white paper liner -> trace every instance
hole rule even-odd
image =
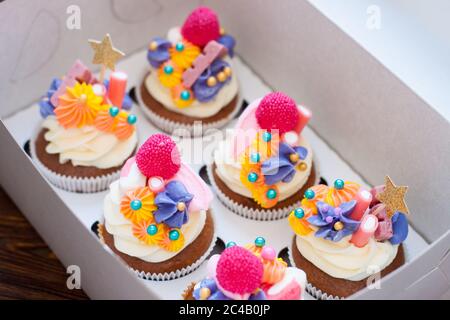
[[[311,283],[307,282],[306,287],[306,292],[308,293],[316,299],[319,300],[342,300],[346,298],[330,295],[325,292],[322,291],[311,284]],[[292,251],[293,250],[292,245],[289,248],[288,253],[289,259],[292,266],[297,267],[293,258]],[[296,235],[293,237],[296,238]]]
[[[217,241],[216,230],[214,232],[211,243],[209,247],[203,255],[199,258],[192,264],[181,269],[176,270],[171,272],[161,273],[151,273],[137,270],[129,266],[127,267],[135,273],[138,277],[146,280],[159,281],[166,281],[176,279],[184,276],[196,270],[206,259],[212,251]],[[98,223],[98,235],[102,243],[106,246],[101,229],[102,223]]]
[[[189,132],[192,137],[198,137],[204,135],[208,130],[213,128],[218,129],[224,126],[233,119],[240,109],[242,103],[242,99],[239,94],[235,109],[226,117],[221,119],[214,122],[202,123],[202,130],[198,132],[200,130],[195,130],[195,125],[188,124],[176,122],[172,120],[162,117],[149,109],[143,101],[141,97],[140,88],[136,87],[135,91],[138,102],[140,108],[149,120],[157,127],[170,135],[174,135],[176,129],[181,130],[185,132]],[[202,120],[198,120],[199,122]]]
[[[299,207],[302,201],[300,200],[284,208],[276,209],[272,210],[268,209],[258,209],[246,207],[245,205],[238,203],[226,195],[222,191],[217,185],[214,178],[212,170],[212,164],[207,165],[207,174],[210,182],[217,196],[222,203],[229,209],[233,212],[243,217],[254,220],[263,221],[270,221],[282,219],[286,218],[290,213],[293,210]],[[314,185],[318,184],[320,180],[320,176],[318,168],[317,162],[314,162],[314,167],[316,175],[315,182],[312,184]]]
[[[107,190],[112,182],[120,178],[120,169],[115,172],[109,174],[96,177],[73,177],[60,174],[50,170],[38,159],[35,147],[35,141],[41,129],[40,125],[30,141],[30,150],[32,159],[39,170],[47,179],[50,183],[59,188],[70,192],[89,193],[93,193]]]

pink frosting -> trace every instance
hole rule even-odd
[[[176,174],[171,180],[175,180],[179,181],[184,184],[189,193],[193,194],[194,197],[189,206],[189,212],[196,212],[202,210],[208,210],[213,199],[213,195],[209,187],[205,183],[187,164],[181,163],[180,169]]]
[[[122,167],[120,175],[122,177],[126,177],[128,176],[132,165],[135,161],[135,157],[132,157],[128,159],[123,167]]]
[[[279,293],[272,295],[269,294],[269,287],[265,292],[266,296],[268,300],[297,300],[302,299],[301,295],[302,293],[302,289],[300,285],[297,281],[293,279],[288,285],[284,288]]]

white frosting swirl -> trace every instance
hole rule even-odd
[[[352,281],[358,281],[366,278],[372,274],[382,270],[392,263],[397,254],[398,245],[393,245],[389,242],[379,242],[372,238],[367,245],[361,248],[355,246],[349,242],[351,236],[344,238],[341,241],[335,242],[316,237],[313,232],[305,236],[297,235],[296,240],[297,247],[303,257],[312,263],[318,268],[331,276],[335,278],[340,278]]]
[[[93,126],[84,126],[80,128],[71,128],[67,129],[61,126],[54,116],[49,116],[43,122],[42,127],[49,130],[45,134],[45,140],[49,142],[46,148],[46,152],[50,154],[59,154],[59,162],[62,164],[71,161],[72,165],[77,166],[93,166],[102,169],[110,168],[122,165],[125,160],[130,157],[137,144],[137,134],[135,130],[131,136],[124,140],[119,140],[114,134],[102,132]]]
[[[176,106],[172,98],[170,89],[162,85],[158,77],[158,70],[152,67],[151,66],[151,71],[145,80],[145,86],[149,93],[160,103],[169,110],[181,114],[191,117],[202,118],[207,118],[215,115],[223,108],[229,104],[238,92],[238,84],[237,77],[233,74],[229,82],[221,88],[215,97],[210,102],[199,102],[198,100],[194,100],[192,104],[185,108],[180,108]],[[181,37],[179,32],[179,28],[173,28],[169,30],[168,38],[172,43],[176,43]],[[234,70],[232,60],[228,56],[223,59],[231,65],[232,70]]]
[[[146,178],[139,170],[135,162],[130,169],[128,176],[122,177],[110,185],[110,190],[104,200],[104,204],[103,208],[105,220],[105,227],[108,232],[113,235],[115,248],[121,252],[131,256],[136,257],[144,261],[154,263],[165,261],[175,256],[196,239],[203,229],[206,219],[206,211],[189,212],[189,221],[180,228],[184,236],[185,240],[183,248],[177,252],[173,252],[167,251],[157,245],[151,246],[144,243],[135,237],[132,232],[132,223],[123,216],[120,211],[120,202],[125,193],[138,187],[142,187],[146,185]]]
[[[232,191],[245,197],[252,198],[251,191],[244,186],[240,180],[240,172],[242,167],[239,161],[234,158],[231,151],[232,147],[232,138],[220,142],[220,143],[214,154],[214,161],[216,165],[216,172],[219,177]],[[312,150],[309,143],[301,135],[298,144],[308,150],[307,157],[302,161],[306,163],[307,167],[305,171],[301,171],[297,168],[295,168],[296,172],[293,179],[289,183],[279,182],[276,185],[279,191],[279,200],[281,201],[288,198],[301,189],[308,179],[311,171],[312,159]]]

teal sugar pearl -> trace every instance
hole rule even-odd
[[[252,172],[250,173],[249,173],[248,177],[248,181],[252,182],[253,183],[257,181],[258,177],[258,175],[256,173]]]
[[[137,211],[135,210],[139,210],[142,206],[142,202],[141,201],[136,199],[136,200],[131,201],[130,205],[131,209]]]
[[[118,107],[114,106],[112,107],[110,107],[109,110],[109,114],[113,117],[117,116],[120,110]]]
[[[184,50],[184,44],[182,42],[178,42],[175,47],[176,50],[180,52]]]
[[[263,237],[258,237],[254,240],[256,241],[254,242],[257,247],[262,247],[264,246],[266,241],[265,240]]]
[[[152,225],[149,225],[147,229],[147,233],[150,235],[155,235],[158,231],[158,227],[154,224],[150,224]]]
[[[313,190],[309,189],[307,190],[306,190],[304,195],[305,197],[306,198],[310,200],[314,198],[315,196],[315,194]]]
[[[169,233],[169,239],[173,241],[175,241],[179,239],[180,235],[178,230],[171,230]]]
[[[169,74],[171,74],[172,73],[174,69],[173,70],[173,66],[169,65],[166,65],[164,68],[164,73]]]
[[[256,152],[254,153],[252,153],[250,157],[252,162],[254,163],[258,163],[260,160],[260,154]]]
[[[129,116],[128,114],[127,121],[128,123],[132,125],[136,123],[137,119],[136,115],[132,114],[130,114]]]
[[[276,191],[273,189],[269,189],[266,194],[267,198],[270,199],[275,199],[277,195]]]
[[[301,219],[304,217],[304,210],[302,208],[298,208],[294,210],[294,214],[296,218]]]
[[[344,182],[342,179],[336,179],[334,183],[334,187],[339,190],[344,188],[345,183]]]
[[[232,241],[231,241],[226,244],[226,248],[232,247],[237,245],[236,244],[236,243]]]
[[[183,100],[189,100],[190,98],[190,92],[186,90],[183,90],[180,95],[180,98]]]
[[[264,132],[262,136],[263,140],[263,141],[268,142],[270,142],[272,137],[271,133],[266,131],[267,132]]]

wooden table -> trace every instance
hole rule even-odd
[[[0,186],[0,299],[89,299],[82,290],[69,290],[66,285],[68,274],[63,266],[41,238]]]

